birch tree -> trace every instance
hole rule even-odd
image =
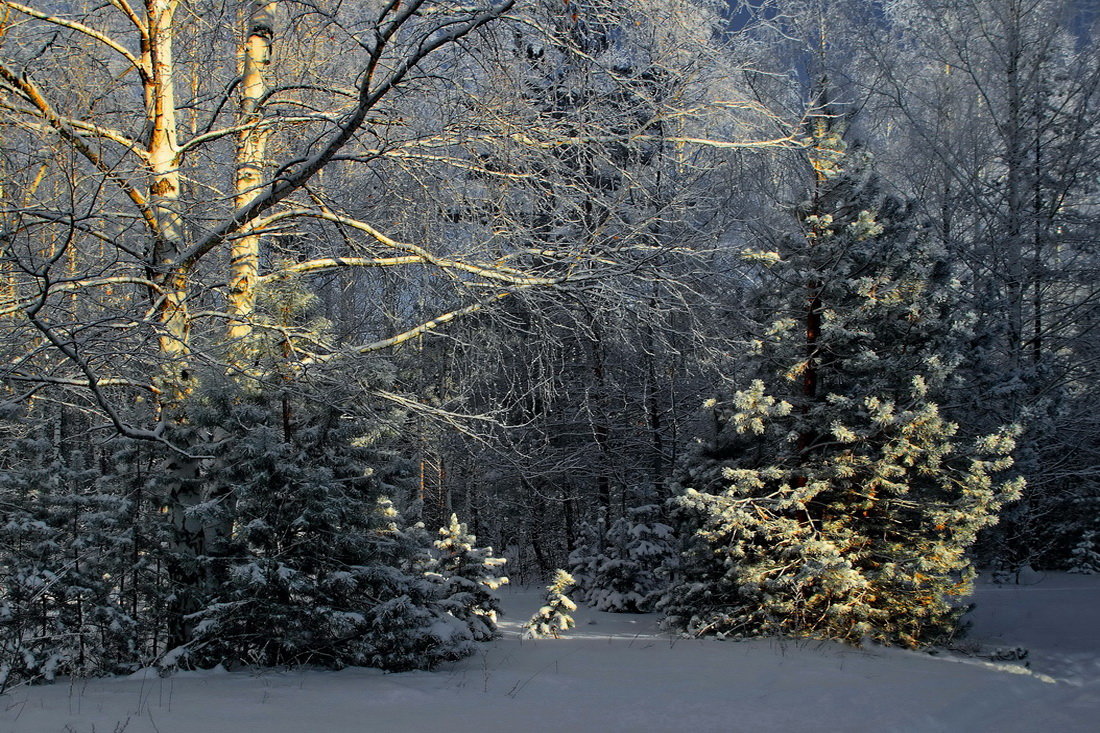
[[[23,338],[3,376],[14,400],[52,387],[60,399],[91,409],[125,437],[168,444],[176,455],[163,469],[179,478],[161,499],[173,528],[170,573],[177,588],[170,645],[186,642],[190,630],[178,620],[196,610],[197,558],[206,552],[208,531],[191,510],[204,499],[198,448],[181,425],[183,404],[203,370],[226,367],[247,377],[255,360],[251,339],[257,292],[265,284],[340,267],[431,266],[485,292],[387,338],[349,346],[345,353],[365,353],[399,343],[508,293],[510,289],[550,284],[554,279],[520,271],[503,258],[485,261],[440,257],[424,244],[401,241],[366,221],[349,217],[316,190],[323,171],[332,165],[365,166],[423,143],[395,113],[392,98],[432,69],[429,64],[457,63],[456,42],[503,15],[513,2],[460,5],[444,2],[377,2],[345,10],[337,2],[287,14],[275,3],[230,4],[151,0],[138,7],[123,0],[102,5],[4,2],[0,81],[7,173],[3,238],[6,284],[2,306],[9,339]],[[317,220],[364,239],[357,257],[304,259],[284,266],[261,245],[301,220]],[[297,367],[338,358],[326,344],[283,328],[283,356]],[[278,55],[280,18],[295,53]],[[431,145],[447,144],[439,129]],[[331,45],[328,57],[321,56],[321,40]]]
[[[264,384],[287,447],[294,448],[295,411],[326,396],[311,391],[312,375],[343,369],[348,382],[409,406],[417,401],[389,390],[404,374],[371,385],[361,358],[415,345],[448,324],[536,291],[584,293],[581,286],[652,267],[655,249],[644,222],[617,219],[614,207],[632,186],[600,189],[604,178],[589,172],[563,180],[571,196],[558,198],[558,221],[585,226],[553,236],[532,236],[538,226],[522,218],[545,204],[537,199],[561,183],[562,161],[643,153],[658,144],[718,150],[793,144],[792,131],[740,123],[762,111],[730,99],[691,106],[672,100],[610,121],[564,126],[552,108],[525,118],[529,98],[513,96],[515,60],[488,52],[533,23],[507,0],[460,3],[443,0],[377,0],[354,4],[164,0],[57,3],[0,2],[0,136],[4,137],[0,318],[4,324],[4,399],[28,411],[57,403],[88,416],[88,433],[101,441],[112,434],[160,449],[159,482],[133,490],[146,520],[161,519],[156,542],[147,537],[142,550],[165,560],[168,639],[152,643],[161,650],[190,643],[197,614],[218,579],[203,567],[234,530],[233,491],[209,483],[231,430],[194,422],[190,401],[221,380]],[[348,288],[335,337],[278,308],[279,288],[305,290],[335,275]],[[566,25],[596,21],[609,9],[590,16],[569,11]],[[479,189],[474,206],[462,206],[460,189]],[[624,90],[613,63],[602,78]],[[663,119],[677,122],[674,132],[656,132]],[[544,12],[555,19],[562,9],[548,0]],[[585,48],[567,47],[562,54],[584,56]]]

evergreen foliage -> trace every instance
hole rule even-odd
[[[113,579],[124,577],[132,545],[132,530],[127,525],[128,503],[112,493],[109,478],[100,479],[96,470],[83,468],[80,454],[64,455],[41,428],[7,446],[7,464],[0,471],[0,503],[3,507],[0,539],[0,690],[15,682],[40,679],[51,680],[58,674],[97,674],[125,671],[137,656],[136,621],[123,605]]]
[[[594,584],[596,569],[600,562],[602,555],[600,550],[603,538],[598,528],[603,524],[595,525],[586,521],[581,524],[575,546],[568,556],[568,572],[574,579],[573,597],[584,603],[589,603],[589,595],[597,588]]]
[[[487,641],[498,637],[497,618],[501,611],[500,598],[496,591],[510,581],[498,572],[507,560],[493,556],[491,547],[475,547],[476,537],[468,532],[465,524],[458,521],[457,515],[452,514],[448,525],[439,530],[440,538],[433,543],[439,555],[434,565],[444,584],[444,604],[451,615],[465,622],[474,641]]]
[[[208,574],[215,579],[208,602],[199,614],[191,656],[194,663],[281,665],[308,663],[336,667],[352,664],[395,670],[430,667],[443,660],[458,658],[472,651],[467,627],[447,612],[442,584],[425,573],[432,560],[430,538],[420,525],[408,527],[372,478],[372,446],[359,443],[355,423],[335,407],[292,405],[292,430],[287,430],[285,403],[275,405],[262,392],[251,395],[230,392],[208,395],[196,413],[196,424],[231,425],[236,429],[211,445],[214,457],[204,479],[213,487],[226,487],[203,510],[216,525],[218,514],[231,511],[233,532],[206,557]]]
[[[117,439],[95,463],[82,451],[63,452],[48,422],[9,442],[0,456],[0,656],[0,686],[24,680],[130,671],[155,661],[165,671],[177,666],[317,664],[334,667],[352,664],[399,670],[429,667],[473,652],[473,640],[493,638],[499,603],[490,591],[504,581],[491,571],[501,563],[457,525],[437,548],[422,524],[406,525],[388,496],[408,493],[403,460],[391,449],[401,416],[362,406],[362,381],[386,382],[386,369],[351,380],[321,371],[289,381],[285,356],[301,342],[326,340],[326,324],[314,317],[316,299],[295,283],[278,283],[263,294],[256,337],[238,348],[247,365],[237,375],[198,374],[166,438],[202,458],[176,456],[163,445]],[[192,499],[181,516],[162,511],[174,491],[188,491]],[[197,547],[183,547],[172,539],[178,521],[202,541]],[[172,649],[173,627],[186,627],[190,642]],[[168,581],[189,577],[188,606],[180,603],[181,588]]]
[[[956,438],[957,426],[944,418],[936,401],[955,365],[951,341],[961,326],[939,253],[904,204],[882,194],[866,154],[848,152],[837,121],[819,120],[813,131],[812,166],[816,183],[812,198],[796,209],[800,232],[783,243],[778,252],[749,252],[762,267],[759,307],[778,316],[751,346],[749,374],[758,376],[725,402],[712,402],[715,434],[695,447],[680,480],[682,492],[672,504],[687,542],[681,572],[662,604],[670,627],[692,634],[812,636],[858,642],[865,638],[913,647],[952,635],[959,612],[951,600],[968,592],[973,573],[967,552],[979,530],[994,523],[999,506],[1018,495],[1022,481],[998,478],[1010,465],[1016,429],[1006,429],[965,447]]]
[[[220,384],[213,381],[190,400],[189,428],[210,437],[204,477],[207,500],[191,512],[214,530],[205,563],[208,591],[204,606],[195,616],[194,641],[187,652],[194,663],[360,665],[395,670],[425,668],[472,653],[471,634],[465,623],[448,613],[443,583],[428,574],[433,561],[431,538],[421,525],[406,526],[387,495],[399,471],[384,442],[395,425],[376,415],[373,423],[343,407],[356,405],[356,395],[335,375],[312,387],[300,378],[292,391],[282,377],[281,351],[291,347],[288,334],[324,340],[324,323],[311,317],[314,298],[290,283],[267,293],[256,322],[270,324],[255,340],[256,379]]]
[[[544,603],[524,626],[524,638],[544,638],[548,637],[559,638],[562,633],[574,627],[574,620],[570,614],[578,608],[568,595],[574,584],[572,576],[564,570],[557,569],[551,584],[547,586]]]
[[[609,612],[644,613],[652,612],[667,586],[667,574],[674,562],[673,529],[661,520],[660,507],[656,505],[646,505],[629,510],[627,514],[614,522],[607,533],[604,554],[597,557],[593,565],[590,588],[585,597],[585,602],[598,610]]]

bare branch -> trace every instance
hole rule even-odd
[[[410,2],[394,19],[377,32],[377,44],[360,83],[358,103],[318,152],[309,157],[286,164],[277,173],[270,187],[261,195],[235,211],[231,218],[205,236],[179,258],[180,267],[189,268],[228,237],[250,223],[265,211],[300,189],[331,161],[355,135],[377,103],[402,83],[410,72],[434,51],[467,35],[511,9],[516,0],[505,0],[444,31],[439,29],[423,38],[414,50],[399,63],[382,82],[375,85],[373,74],[386,43],[403,23],[413,15],[423,2]],[[393,3],[392,8],[398,7],[398,3]]]
[[[15,374],[3,376],[3,379],[20,382],[52,384],[84,388],[91,388],[91,383],[87,380],[39,375],[26,375]],[[131,387],[159,395],[162,391],[153,384],[139,382],[134,380],[122,378],[99,378],[96,382],[97,387]]]
[[[165,422],[160,422],[154,430],[133,427],[124,421],[116,408],[103,392],[104,382],[96,373],[86,359],[82,358],[73,346],[59,338],[52,328],[38,316],[47,300],[50,288],[47,282],[39,298],[38,302],[23,310],[25,317],[53,346],[79,369],[85,376],[86,384],[81,384],[91,393],[96,404],[108,418],[118,434],[133,439],[160,443],[176,452],[189,457],[195,457],[172,443],[164,436]]]
[[[83,24],[41,11],[29,6],[7,0],[0,0],[0,4],[4,5],[16,11],[54,25],[79,32],[101,43],[120,54],[136,69],[144,76],[148,76],[151,72],[127,49],[119,43],[100,31]],[[132,8],[129,15],[133,15]]]
[[[114,170],[84,139],[81,133],[65,122],[53,109],[36,85],[25,76],[17,74],[5,64],[0,63],[0,78],[7,83],[36,108],[41,117],[47,121],[71,146],[125,193],[137,207],[152,232],[157,232],[156,216],[144,195],[118,174]]]
[[[140,35],[142,39],[148,39],[148,28],[146,24],[136,13],[126,0],[107,0],[114,6],[120,10],[128,18]]]

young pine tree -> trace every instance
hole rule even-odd
[[[955,363],[951,345],[959,324],[940,254],[905,204],[882,194],[868,156],[846,150],[839,121],[820,119],[813,129],[813,196],[796,210],[800,231],[775,252],[752,252],[752,259],[768,265],[760,271],[761,312],[776,314],[755,341],[746,373],[757,376],[727,401],[713,403],[715,433],[696,447],[680,479],[682,493],[673,503],[687,543],[677,580],[662,603],[670,626],[689,634],[810,636],[858,642],[865,638],[913,647],[952,635],[959,613],[952,600],[968,592],[973,573],[967,552],[979,530],[995,522],[999,506],[1019,493],[1021,481],[998,478],[1012,464],[1013,428],[964,446],[956,438],[957,426],[944,418],[937,401]]]
[[[578,608],[568,596],[575,581],[565,570],[557,569],[552,583],[547,586],[544,604],[539,609],[524,626],[526,638],[544,638],[548,637],[559,638],[562,633],[574,627],[574,620],[570,614]]]
[[[458,522],[457,515],[451,514],[449,525],[439,530],[440,538],[433,543],[439,556],[434,566],[444,586],[444,604],[453,616],[466,623],[475,641],[487,641],[499,637],[496,624],[501,602],[497,590],[510,581],[498,571],[506,563],[506,559],[492,556],[492,547],[475,547],[476,537],[468,532],[466,524]]]

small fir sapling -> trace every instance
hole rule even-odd
[[[476,537],[467,531],[467,525],[458,521],[457,515],[452,514],[448,526],[439,529],[440,538],[433,543],[439,556],[434,566],[444,585],[445,605],[453,616],[465,622],[475,641],[488,641],[500,635],[496,625],[501,603],[497,590],[510,581],[498,571],[506,563],[506,559],[492,556],[492,547],[475,547]]]
[[[570,574],[563,570],[557,569],[551,584],[547,586],[544,604],[524,626],[524,637],[533,639],[550,637],[559,638],[562,633],[574,627],[574,621],[570,614],[578,607],[567,595],[574,585],[574,580]]]
[[[1100,532],[1093,530],[1087,530],[1072,552],[1071,566],[1069,572],[1084,574],[1100,574]]]

